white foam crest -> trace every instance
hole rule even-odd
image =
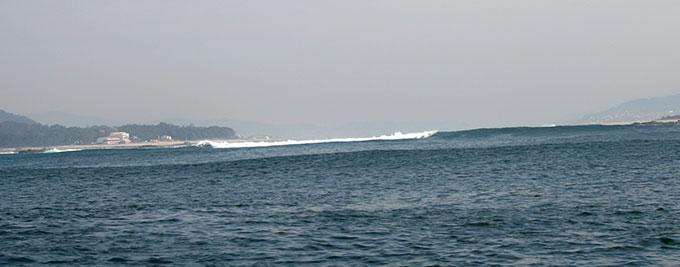
[[[54,153],[69,152],[82,151],[82,149],[61,149],[54,148],[47,150],[42,153]]]
[[[12,151],[8,151],[6,152],[0,152],[0,155],[11,154],[17,154],[17,152]]]
[[[219,142],[207,140],[201,141],[195,145],[200,147],[209,146],[215,148],[240,148],[263,147],[294,145],[329,143],[357,142],[370,141],[406,140],[411,139],[422,139],[427,138],[437,133],[437,131],[424,131],[426,132],[412,133],[406,133],[396,132],[391,135],[386,135],[363,138],[338,138],[324,139],[302,140],[271,141],[251,142]]]

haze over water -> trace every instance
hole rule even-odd
[[[487,265],[491,264],[542,265],[672,265],[680,261],[680,197],[677,172],[680,156],[680,127],[602,126],[491,129],[406,136],[398,140],[376,140],[219,149],[223,144],[169,148],[92,150],[57,153],[0,155],[0,264],[33,265],[48,263],[70,265],[351,265]]]
[[[14,113],[25,114],[58,111],[84,116],[107,118],[122,124],[151,122],[179,118],[196,122],[226,118],[271,124],[305,124],[338,125],[354,122],[377,121],[429,123],[458,122],[434,128],[441,130],[454,130],[463,128],[558,124],[635,99],[678,94],[680,79],[678,71],[680,35],[672,34],[680,23],[680,2],[664,0],[543,1],[539,0],[496,1],[308,1],[160,1],[9,1],[0,1],[0,108]]]
[[[178,1],[0,0],[0,261],[0,265],[125,266],[467,266],[506,265],[635,266],[680,265],[680,175],[680,120],[624,126],[516,127],[564,124],[616,123],[680,117],[680,33],[680,0],[623,0],[405,1],[401,0],[285,1],[209,0]]]

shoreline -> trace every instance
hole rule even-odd
[[[156,148],[180,146],[184,145],[188,146],[195,145],[200,142],[207,140],[221,142],[228,142],[232,143],[252,141],[265,141],[258,139],[206,139],[202,140],[172,141],[164,141],[146,142],[122,144],[99,144],[77,145],[65,145],[47,146],[0,148],[0,153],[40,153],[55,149],[58,150],[81,150],[104,149],[140,148]]]
[[[244,139],[207,139],[197,140],[175,141],[157,141],[122,144],[98,144],[76,145],[35,146],[33,147],[16,147],[0,148],[0,154],[43,153],[52,150],[56,150],[53,152],[78,151],[83,150],[106,149],[144,148],[157,148],[181,146],[193,146],[203,141],[226,142],[230,143],[251,142],[263,142],[274,141],[269,139]],[[556,125],[559,126],[589,126],[593,125],[610,126],[657,126],[680,125],[680,119],[669,119],[665,120],[638,121],[628,122],[605,123],[587,124],[574,124]]]

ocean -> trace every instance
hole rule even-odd
[[[404,266],[543,265],[679,265],[680,257],[680,126],[572,126],[564,127],[483,129],[453,132],[426,132],[374,137],[231,144],[210,142],[188,147],[58,151],[54,153],[0,155],[0,265],[32,265],[217,266],[351,266],[384,265]]]

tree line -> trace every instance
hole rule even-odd
[[[166,123],[160,123],[156,125],[140,125],[134,124],[115,127],[105,126],[93,126],[84,128],[78,127],[66,127],[59,125],[30,124],[10,121],[0,122],[0,147],[54,146],[58,145],[91,144],[95,142],[97,138],[107,136],[112,132],[121,131],[128,132],[131,136],[135,136],[141,141],[146,141],[157,140],[160,136],[168,135],[177,140],[225,139],[236,138],[237,136],[234,130],[228,127],[219,127],[215,126],[209,127],[179,126]]]

